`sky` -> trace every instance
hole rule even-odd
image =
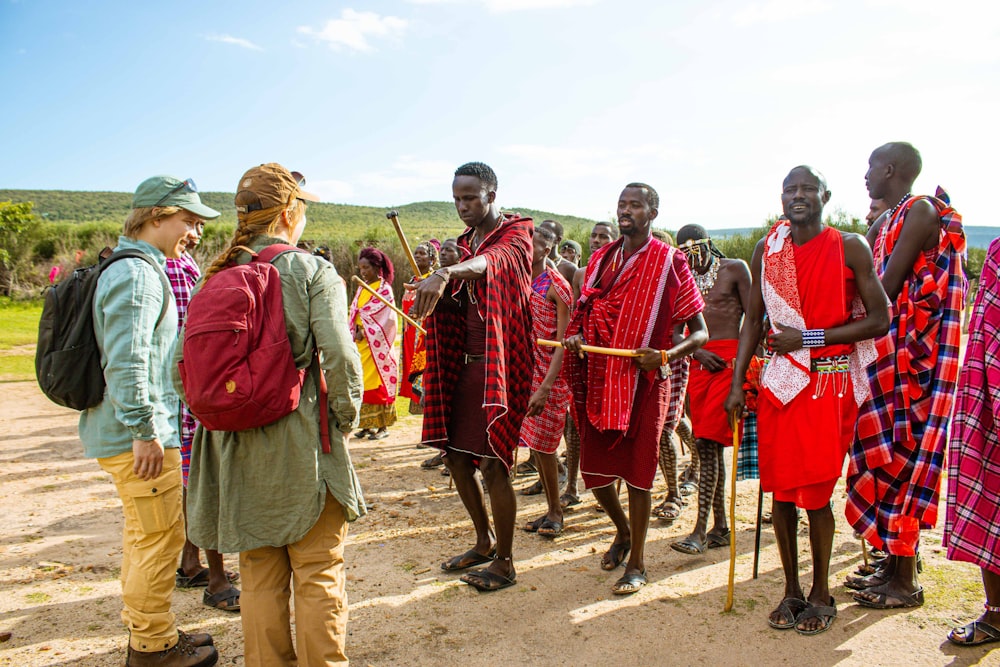
[[[869,204],[863,180],[871,150],[888,141],[910,141],[921,151],[925,166],[914,190],[926,193],[944,185],[968,225],[994,225],[991,163],[1000,149],[1000,2],[954,0],[764,0],[758,1],[496,0],[208,1],[163,3],[48,0],[0,0],[0,188],[132,191],[145,177],[163,173],[193,178],[201,190],[234,192],[241,173],[258,163],[275,161],[302,172],[323,201],[388,207],[418,201],[450,201],[453,170],[467,160],[488,162],[499,175],[498,203],[609,220],[625,183],[647,182],[661,193],[659,226],[674,229],[691,222],[710,229],[756,226],[780,211],[781,181],[793,166],[808,163],[826,175],[833,197],[827,209],[863,218]]]

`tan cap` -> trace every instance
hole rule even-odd
[[[294,198],[315,202],[321,201],[317,195],[302,190],[301,186],[305,184],[305,178],[298,172],[292,173],[278,163],[267,163],[250,169],[241,177],[235,198],[236,210],[243,214],[264,209],[287,206]]]

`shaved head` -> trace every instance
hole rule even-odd
[[[824,175],[817,170],[807,165],[800,165],[793,168],[789,173],[784,182],[785,183],[797,172],[805,172],[813,176],[818,182],[823,192],[828,191],[828,186]]]
[[[912,183],[919,175],[922,169],[922,159],[920,153],[912,144],[905,142],[890,142],[876,149],[873,154],[885,163],[894,165],[897,172],[904,180]]]

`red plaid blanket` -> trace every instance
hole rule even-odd
[[[940,479],[949,422],[958,374],[961,318],[967,285],[961,259],[967,245],[959,214],[950,207],[946,193],[938,189],[938,197],[910,197],[898,209],[880,232],[874,250],[875,264],[880,276],[885,270],[912,204],[922,198],[934,205],[942,222],[938,248],[919,255],[891,309],[892,321],[888,334],[876,341],[878,359],[868,370],[871,395],[861,407],[848,470],[848,497],[845,514],[854,527],[876,548],[887,548],[892,555],[914,556],[920,528],[933,528],[937,519]]]
[[[481,244],[473,256],[487,258],[487,276],[477,281],[455,281],[451,295],[478,309],[486,324],[486,383],[484,388],[483,405],[487,412],[489,445],[504,462],[512,461],[521,425],[527,410],[533,362],[532,320],[530,307],[531,269],[533,223],[531,219],[505,213],[505,219]],[[425,406],[422,437],[424,443],[444,449],[449,441],[448,431],[454,387],[461,367],[465,338],[465,317],[462,311],[439,308],[426,320],[427,367],[424,374]],[[474,230],[470,227],[458,239],[459,248],[470,252],[470,240]]]

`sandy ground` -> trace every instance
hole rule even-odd
[[[439,570],[439,562],[471,546],[471,526],[455,493],[439,473],[418,468],[430,452],[416,448],[420,418],[406,417],[381,442],[353,441],[352,451],[372,512],[352,526],[347,551],[350,614],[348,651],[356,665],[631,665],[1000,665],[1000,650],[954,648],[944,639],[949,626],[979,615],[983,598],[977,568],[945,561],[938,529],[925,539],[927,604],[916,611],[873,611],[858,607],[839,583],[833,588],[840,614],[830,632],[812,638],[771,630],[765,615],[780,600],[782,576],[772,533],[764,530],[759,579],[751,579],[757,484],[751,480],[738,485],[736,594],[734,611],[723,614],[729,551],[721,548],[693,558],[670,550],[669,542],[689,533],[695,513],[692,507],[671,527],[653,521],[647,547],[648,587],[625,599],[609,593],[620,572],[604,573],[597,562],[613,536],[607,517],[595,511],[592,496],[568,516],[566,532],[554,541],[518,531],[514,539],[518,585],[497,593],[481,594]],[[0,527],[0,631],[11,635],[0,647],[0,665],[123,665],[126,636],[119,619],[120,505],[111,482],[94,461],[82,458],[76,428],[77,414],[50,404],[30,382],[0,383],[0,498],[6,519]],[[200,590],[176,590],[173,604],[183,629],[213,633],[224,665],[243,665],[240,617],[203,607]],[[833,580],[839,582],[861,562],[859,544],[842,518],[843,493],[836,494],[839,529],[834,543]],[[542,513],[540,496],[519,497],[519,524]],[[800,524],[800,544],[805,557],[807,526]],[[809,562],[803,558],[804,582],[809,585]],[[227,566],[236,567],[236,556],[227,556]],[[521,478],[518,488],[534,480]]]

